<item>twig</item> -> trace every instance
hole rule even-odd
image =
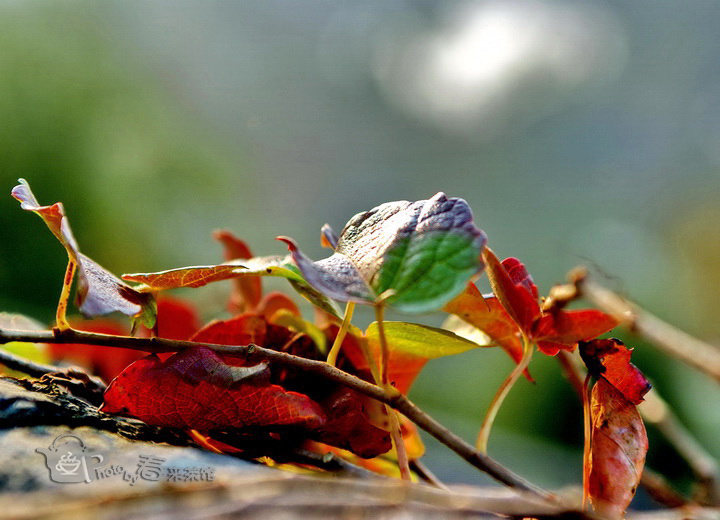
[[[331,366],[324,362],[300,357],[254,345],[242,346],[231,346],[156,338],[141,338],[90,333],[71,329],[62,331],[57,329],[51,331],[12,331],[0,329],[0,344],[16,341],[62,344],[71,343],[127,348],[148,352],[175,352],[191,348],[203,347],[221,353],[245,356],[248,360],[252,358],[274,362],[310,372],[345,386],[386,404],[403,414],[424,430],[472,465],[485,472],[499,482],[518,490],[527,492],[543,500],[555,503],[560,499],[510,471],[491,458],[477,451],[470,445],[419,408],[402,394],[391,389],[387,392],[381,388]]]
[[[718,464],[714,457],[703,448],[692,434],[680,421],[668,405],[657,392],[653,391],[646,395],[645,400],[638,408],[644,420],[648,423],[653,424],[684,459],[688,464],[698,482],[698,489],[694,497],[701,505],[720,505],[720,487],[718,481]]]
[[[445,490],[450,489],[423,463],[420,459],[416,459],[410,462],[410,468],[417,473],[419,477],[435,487]]]
[[[665,477],[650,468],[645,466],[641,480],[642,485],[648,493],[656,502],[670,508],[675,508],[688,505],[690,502],[681,494],[667,481]]]
[[[647,339],[664,352],[674,357],[720,382],[720,349],[689,335],[624,299],[614,292],[590,280],[587,275],[587,271],[577,268],[571,276],[571,282],[577,287],[579,296],[591,302],[601,310],[613,316],[629,327],[631,331]]]

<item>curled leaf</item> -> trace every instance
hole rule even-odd
[[[77,296],[80,311],[87,317],[101,316],[117,311],[137,319],[147,326],[152,327],[155,321],[156,310],[153,296],[140,292],[128,285],[85,255],[81,254],[67,219],[62,203],[56,203],[50,206],[41,206],[33,194],[27,181],[19,179],[20,184],[12,190],[12,195],[21,202],[21,208],[38,214],[66,249],[70,262],[76,264],[78,273]],[[64,284],[68,291],[73,279],[65,279]]]
[[[524,265],[514,258],[508,258],[501,262],[490,248],[486,248],[483,253],[483,258],[487,265],[487,272],[493,292],[497,297],[505,309],[522,331],[528,334],[535,320],[539,318],[541,313],[538,301],[537,289],[533,282]]]
[[[321,231],[321,245],[326,248],[332,249],[336,249],[339,239],[337,235],[330,226],[330,225],[326,223],[322,226]]]
[[[561,350],[574,350],[579,341],[595,338],[617,326],[618,322],[614,317],[600,311],[589,309],[568,311],[554,306],[544,311],[539,304],[537,288],[524,265],[515,258],[508,258],[500,262],[492,250],[487,247],[482,255],[487,264],[487,270],[493,291],[507,313],[515,323],[520,332],[536,343],[541,351],[548,355],[555,355]],[[518,350],[516,345],[510,345],[512,358],[516,359]],[[461,305],[456,305],[450,312],[463,311]],[[472,299],[473,295],[465,296],[465,303]]]
[[[635,493],[641,477],[648,446],[646,430],[636,406],[625,398],[614,386],[601,378],[593,388],[591,409],[592,419],[592,432],[589,483],[590,500],[596,512],[609,518],[622,518]]]
[[[486,242],[486,235],[474,225],[472,213],[464,199],[448,198],[441,192],[431,199],[414,202],[402,201],[386,203],[355,216],[348,222],[338,238],[335,254],[316,263],[303,254],[291,239],[282,238],[288,245],[293,258],[308,283],[323,293],[337,300],[372,304],[382,297],[390,305],[405,312],[423,312],[437,309],[461,291],[470,279],[482,271],[483,267],[480,256]]]
[[[625,346],[623,342],[616,338],[598,339],[586,342],[580,342],[579,347],[580,354],[587,367],[590,374],[596,377],[603,378],[620,392],[627,400],[636,405],[641,403],[645,394],[651,389],[651,385],[639,369],[633,365],[630,361],[632,351]]]

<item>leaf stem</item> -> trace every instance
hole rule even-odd
[[[377,386],[329,365],[324,361],[317,361],[254,345],[234,346],[156,338],[139,338],[124,336],[116,336],[78,331],[73,329],[63,331],[58,329],[51,331],[16,331],[0,329],[0,344],[16,341],[35,342],[55,344],[67,344],[72,343],[134,349],[139,351],[159,353],[166,352],[176,352],[191,348],[203,347],[218,353],[241,355],[250,361],[265,360],[313,373],[388,405],[405,416],[472,465],[508,487],[529,493],[542,500],[555,504],[559,504],[559,499],[515,474],[488,456],[476,450],[461,438],[441,424],[396,390],[391,393]]]
[[[327,358],[327,363],[332,366],[336,365],[337,358],[341,348],[344,339],[350,326],[354,310],[355,304],[354,302],[347,302],[343,319],[341,326],[336,336]]]
[[[590,397],[589,393],[591,389],[590,383],[592,378],[590,374],[587,374],[584,380],[582,390],[583,411],[584,423],[584,439],[583,462],[583,484],[582,507],[583,512],[587,510],[589,495],[589,481],[591,469],[590,459],[591,455],[591,450],[592,422],[590,404]]]
[[[64,330],[71,329],[66,317],[66,314],[72,283],[76,269],[76,262],[71,258],[69,258],[63,282],[63,285],[56,312],[56,325],[59,329]]]
[[[386,338],[384,324],[384,306],[381,302],[375,305],[375,314],[378,327],[378,334],[381,351],[381,364],[380,369],[382,385],[387,389],[388,383],[388,365],[389,351]]]
[[[509,392],[515,383],[528,366],[534,351],[534,346],[524,333],[522,336],[523,348],[523,356],[520,362],[514,369],[500,387],[493,399],[486,414],[476,441],[476,446],[479,451],[486,454],[490,433],[495,419],[500,408]]]
[[[409,461],[406,448],[400,427],[400,422],[395,410],[386,404],[385,407],[389,422],[391,438],[396,452],[399,470],[403,480],[411,480],[411,475],[409,467]],[[381,302],[374,304],[376,319],[378,326],[378,334],[381,351],[381,387],[387,392],[393,391],[398,392],[390,384],[388,378],[389,352],[384,325],[384,304]]]

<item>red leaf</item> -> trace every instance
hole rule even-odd
[[[622,518],[634,495],[640,480],[648,447],[647,434],[641,418],[635,406],[610,384],[601,378],[593,388],[591,409],[592,419],[592,444],[590,461],[589,490],[591,503],[598,514],[611,518]]]
[[[217,320],[210,323],[204,327],[193,336],[190,341],[205,343],[212,343],[226,345],[247,345],[251,344],[264,345],[266,340],[267,328],[265,320],[259,316],[251,314],[243,314],[227,320]]]
[[[279,385],[269,384],[269,366],[264,363],[248,367],[228,365],[236,361],[229,357],[223,359],[209,349],[197,348],[178,353],[163,362],[154,354],[135,362],[116,378],[107,389],[102,410],[106,412],[133,416],[153,425],[187,428],[203,431],[254,426],[298,426],[314,430],[325,422],[325,415],[318,404],[303,394],[286,390]]]
[[[627,349],[622,341],[615,338],[609,339],[598,339],[587,342],[581,342],[579,346],[580,354],[588,368],[589,372],[594,376],[603,378],[616,388],[627,400],[636,405],[642,402],[645,394],[651,389],[651,385],[639,369],[630,363],[631,350]]]
[[[513,282],[526,288],[536,300],[539,298],[538,290],[530,274],[527,270],[524,264],[520,262],[517,258],[510,257],[502,260],[502,265],[505,269]]]
[[[531,336],[538,341],[557,344],[568,350],[573,350],[579,341],[594,338],[609,331],[618,325],[618,320],[598,310],[585,309],[568,311],[558,310],[543,315],[535,322]]]
[[[260,277],[243,277],[237,278],[233,281],[233,291],[230,298],[229,307],[230,312],[237,313],[241,313],[249,311],[254,311],[258,306],[262,297],[262,282]],[[241,259],[248,259],[253,257],[252,253],[248,245],[228,230],[218,230],[213,233],[213,237],[224,245],[224,256],[226,261]]]
[[[198,314],[193,305],[184,299],[162,296],[157,300],[157,319],[158,337],[177,340],[187,340],[195,334],[200,327]]]
[[[123,280],[136,282],[146,285],[156,291],[185,287],[194,288],[198,288],[213,282],[234,278],[238,276],[237,271],[241,269],[238,265],[220,264],[219,265],[203,266],[196,266],[174,269],[152,273],[143,273],[125,274],[121,276]]]
[[[363,458],[372,458],[389,451],[392,446],[390,436],[388,432],[371,424],[368,419],[365,410],[369,399],[349,389],[341,387],[332,395],[321,403],[328,417],[326,423],[318,429],[313,438],[321,442],[350,451]]]
[[[257,307],[258,313],[264,316],[267,321],[271,322],[273,317],[278,311],[285,310],[296,316],[300,317],[301,314],[299,309],[292,299],[283,293],[277,292],[271,292],[263,297],[263,299]]]
[[[525,268],[517,259],[508,258],[502,264],[492,250],[486,247],[483,252],[483,258],[486,264],[488,276],[493,290],[507,312],[523,331],[529,335],[532,330],[533,322],[540,316],[541,312],[537,297],[537,290]],[[506,269],[505,264],[512,270],[512,276]]]

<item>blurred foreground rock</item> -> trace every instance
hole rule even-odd
[[[370,518],[375,519],[498,518],[498,513],[512,517],[565,518],[586,518],[581,514],[554,509],[504,488],[480,488],[454,485],[451,490],[442,490],[425,485],[408,485],[403,482],[379,477],[348,478],[329,473],[303,474],[280,470],[183,445],[188,440],[178,432],[150,427],[138,421],[108,416],[52,384],[0,379],[0,519],[52,518],[57,519],[217,519],[232,518],[283,519]],[[77,465],[82,483],[54,483],[51,477],[73,472]],[[36,450],[50,448],[56,440],[60,447],[47,458]],[[58,456],[70,453],[58,467]],[[84,453],[78,440],[66,435],[74,435],[84,443]]]

